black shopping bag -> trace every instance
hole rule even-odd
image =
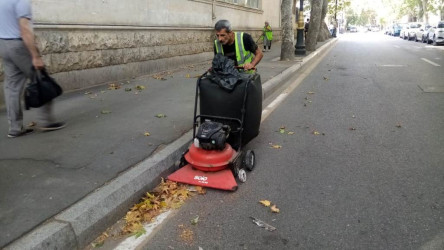
[[[55,98],[63,93],[62,89],[53,78],[49,76],[45,69],[39,70],[36,71],[33,67],[33,76],[30,84],[26,87],[25,92],[25,107],[27,111],[31,108],[36,108],[40,107],[49,102]]]

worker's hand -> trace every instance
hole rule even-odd
[[[249,70],[255,67],[254,66],[254,65],[250,63],[247,63],[243,65],[244,70]]]
[[[44,69],[45,67],[45,65],[41,57],[39,56],[40,57],[36,57],[32,59],[32,63],[34,67],[38,70]]]

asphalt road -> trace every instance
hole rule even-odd
[[[248,179],[236,192],[208,191],[206,195],[195,197],[166,219],[144,244],[143,249],[251,249],[444,249],[444,48],[406,41],[376,33],[355,33],[341,36],[336,45],[311,72],[305,71],[308,75],[262,124],[260,135],[246,146],[255,150],[257,158],[256,170],[248,174]],[[270,232],[255,225],[249,217],[258,218],[275,227],[276,231]],[[271,213],[270,209],[259,204],[259,200],[269,200],[280,209],[280,213]],[[192,230],[193,236],[186,241],[180,236],[184,228]],[[281,126],[295,134],[278,133]],[[198,225],[191,225],[189,221],[198,216]],[[269,143],[281,145],[280,149],[271,148]]]

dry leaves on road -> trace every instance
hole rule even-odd
[[[119,84],[115,83],[111,83],[110,85],[109,83],[108,89],[111,90],[115,90],[120,89],[121,86]]]
[[[156,74],[152,76],[154,79],[161,80],[168,80],[166,79],[164,74]]]
[[[260,203],[267,207],[269,207],[271,204],[271,202],[267,200],[263,200],[259,201]]]
[[[168,117],[164,114],[160,113],[156,115],[155,116],[155,117],[160,118],[164,118]]]
[[[281,145],[273,144],[274,143],[269,143],[270,147],[274,149],[279,149],[283,147]]]
[[[188,191],[188,186],[167,180],[166,182],[163,178],[161,182],[151,193],[147,192],[140,203],[134,205],[126,215],[125,218],[126,224],[123,229],[123,233],[128,234],[136,234],[143,229],[142,223],[149,223],[156,216],[167,209],[177,209],[183,204],[185,200],[189,199],[193,194]]]
[[[273,204],[273,206],[270,205],[272,205],[271,201],[267,200],[260,200],[259,203],[260,203],[266,207],[270,207],[270,210],[274,213],[278,213],[280,212],[279,208],[277,208],[276,204]]]

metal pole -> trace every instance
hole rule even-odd
[[[334,31],[332,35],[334,37],[336,37],[337,29],[337,24],[338,26],[337,19],[337,4],[338,0],[336,0],[335,3],[335,9],[334,24]]]
[[[300,4],[299,17],[297,23],[298,23],[297,34],[297,42],[295,46],[295,55],[305,55],[306,53],[305,45],[304,32],[304,24],[303,5],[303,0],[300,0]]]

